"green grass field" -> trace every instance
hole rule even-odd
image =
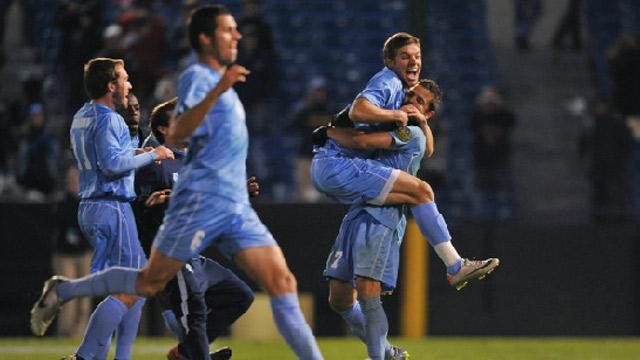
[[[580,360],[597,359],[609,360],[616,359],[640,359],[640,338],[459,338],[430,337],[423,339],[394,338],[391,342],[406,347],[411,352],[411,359],[479,360],[486,359],[496,360],[503,359],[515,360],[544,359]],[[49,338],[40,339],[32,338],[0,338],[0,359],[5,360],[27,359],[32,360],[49,359],[58,359],[73,352],[78,344],[77,340]],[[215,347],[230,345],[234,351],[233,360],[249,359],[254,360],[277,360],[296,359],[282,341],[257,341],[222,339],[216,342]],[[362,360],[366,358],[366,351],[363,345],[354,339],[340,338],[320,338],[319,343],[326,359],[347,360],[355,359]],[[169,338],[139,338],[134,346],[133,360],[165,359],[166,351],[174,344]]]

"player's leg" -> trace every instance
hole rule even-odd
[[[146,258],[137,238],[137,232],[130,204],[117,201],[100,201],[93,204],[89,203],[83,210],[83,219],[80,224],[83,231],[95,246],[95,266],[122,266],[136,270],[146,262]],[[127,336],[118,338],[117,359],[129,359],[132,344],[136,337],[141,305],[135,306],[139,298],[132,295],[117,294],[108,297],[96,308],[87,327],[82,343],[77,352],[78,356],[87,359],[100,358],[108,352],[108,344],[113,333],[119,327],[134,328],[125,332]],[[101,234],[91,238],[92,234]]]
[[[477,261],[462,259],[452,243],[447,224],[443,216],[439,211],[435,201],[435,193],[429,184],[401,170],[384,204],[394,204],[404,201],[412,206],[411,210],[415,220],[423,234],[445,266],[449,283],[459,290],[466,285],[469,279],[482,278],[495,269],[499,264],[499,259],[493,258]]]
[[[63,303],[70,299],[78,297],[107,295],[113,293],[121,293],[146,297],[152,296],[163,288],[166,283],[171,279],[185,262],[169,257],[152,248],[151,258],[142,270],[120,267],[113,267],[79,279],[73,280],[66,279],[55,276],[45,282],[41,296],[34,305],[31,311],[31,328],[33,333],[39,336],[43,335],[48,327],[52,322]]]
[[[294,352],[301,359],[310,360],[323,359],[312,332],[303,315],[300,307],[297,292],[297,283],[295,277],[288,268],[285,258],[280,248],[276,245],[258,247],[246,248],[237,253],[234,259],[239,266],[254,280],[267,291],[270,297],[273,317],[280,332]]]
[[[356,288],[358,296],[358,300],[361,305],[365,320],[365,341],[367,346],[368,356],[373,360],[383,360],[385,357],[385,350],[387,346],[388,321],[382,305],[380,297],[381,293],[381,285],[379,281],[358,276],[356,279]]]
[[[330,290],[329,297],[329,303],[331,308],[342,317],[344,321],[348,324],[353,335],[357,337],[361,340],[366,343],[365,328],[365,318],[359,303],[356,299],[357,293],[353,286],[352,282],[347,282],[336,279],[329,279],[329,286]]]
[[[326,266],[323,272],[324,277],[329,279],[329,301],[330,307],[342,317],[349,326],[353,334],[365,342],[365,320],[359,304],[356,300],[356,295],[353,268],[353,256],[352,247],[357,235],[358,223],[354,223],[354,219],[345,219],[342,223],[335,241],[326,262]]]
[[[204,277],[203,281],[205,284],[205,299],[207,307],[209,310],[207,317],[207,337],[210,344],[225,331],[243,314],[248,310],[254,300],[254,296],[253,292],[249,286],[232,272],[213,260],[201,257],[199,261],[202,265],[200,274]]]
[[[205,288],[200,275],[200,270],[190,260],[176,275],[176,281],[171,283],[171,287],[166,289],[171,302],[171,308],[184,331],[184,337],[178,346],[178,352],[183,357],[189,359],[204,359],[209,357],[209,343],[207,338],[206,323],[206,319],[208,310],[205,301]]]
[[[353,236],[353,270],[355,277],[355,285],[357,292],[357,299],[360,304],[365,321],[365,340],[369,354],[372,359],[382,359],[389,358],[397,349],[387,341],[388,322],[380,299],[382,292],[391,292],[395,287],[399,265],[399,251],[402,233],[395,228],[391,228],[381,223],[369,213],[363,211],[354,220],[357,231]]]
[[[232,203],[225,205],[218,199],[212,202],[220,207],[227,206],[226,214],[231,217],[219,225],[223,230],[220,237],[215,242],[216,247],[232,259],[254,280],[270,295],[273,318],[280,332],[288,344],[297,356],[302,359],[321,359],[322,357],[312,332],[303,315],[298,301],[296,280],[287,265],[284,255],[271,234],[248,203],[244,204]],[[230,206],[235,211],[227,211]],[[239,205],[244,206],[239,209]]]
[[[126,295],[120,295],[123,296],[127,296],[136,299],[134,303],[127,311],[124,315],[116,331],[116,346],[115,359],[122,360],[127,359],[131,359],[131,352],[133,343],[137,336],[139,324],[142,313],[142,309],[145,303],[145,299],[141,297],[130,296]]]

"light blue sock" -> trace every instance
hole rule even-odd
[[[166,327],[175,335],[179,343],[183,343],[185,335],[185,329],[181,326],[172,310],[166,310],[162,312],[162,314]]]
[[[57,292],[60,299],[64,301],[77,297],[92,296],[101,296],[118,293],[136,295],[136,290],[135,286],[139,270],[135,269],[122,267],[112,267],[81,278],[60,283],[57,287]]]
[[[364,342],[366,342],[365,337],[365,318],[360,306],[359,302],[356,301],[351,309],[344,311],[338,313],[345,321],[349,326],[353,335],[357,336],[359,338]]]
[[[365,321],[365,317],[361,309],[360,304],[357,300],[352,308],[352,309],[341,312],[338,313],[347,323],[350,327],[352,334],[358,337],[362,341],[366,344]],[[384,345],[386,355],[391,355],[392,347],[385,337],[385,343]]]
[[[384,360],[387,345],[388,321],[381,303],[380,296],[361,300],[362,310],[366,321],[365,326],[366,341],[368,356],[373,360]]]
[[[273,318],[282,336],[300,360],[318,360],[323,359],[315,339],[309,326],[304,318],[299,305],[298,298],[296,293],[290,293],[285,295],[270,297]]]
[[[90,319],[82,342],[77,352],[77,354],[86,359],[93,359],[95,355],[104,353],[105,346],[108,352],[108,345],[111,335],[118,326],[123,316],[128,310],[126,306],[119,300],[110,295],[97,306]]]
[[[143,306],[145,302],[145,298],[139,298],[136,302],[124,315],[117,329],[117,337],[115,359],[122,360],[131,360],[131,352],[133,343],[137,336],[139,323],[141,316]]]
[[[447,225],[443,217],[439,212],[435,202],[432,201],[412,207],[410,207],[416,222],[422,233],[427,239],[430,244],[434,246],[443,242],[452,240],[448,230]]]
[[[96,354],[93,359],[94,360],[106,360],[111,346],[113,335],[113,334],[108,336],[108,337],[104,342],[102,341],[98,342],[102,345],[100,345]]]

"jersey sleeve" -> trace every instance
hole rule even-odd
[[[95,149],[97,157],[98,165],[107,177],[116,177],[127,172],[148,164],[156,159],[155,153],[150,152],[134,155],[130,146],[122,146],[119,141],[119,132],[122,128],[124,121],[119,115],[112,114],[100,115],[99,117],[96,130],[95,143]]]
[[[402,93],[402,82],[396,77],[390,77],[385,73],[378,76],[374,76],[369,82],[364,90],[358,94],[357,98],[363,97],[376,106],[380,108],[387,108],[392,104],[399,93]]]
[[[390,133],[394,141],[394,146],[393,144],[392,149],[401,149],[409,147],[415,147],[419,149],[425,146],[425,135],[419,127],[415,126],[402,126],[404,127],[399,127],[392,131]]]
[[[213,81],[205,73],[192,71],[185,74],[180,80],[178,87],[178,103],[176,107],[176,114],[179,115],[185,112],[199,103],[204,99],[208,91],[214,87],[209,84]]]

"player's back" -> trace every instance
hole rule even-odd
[[[248,132],[246,126],[245,111],[235,90],[231,88],[221,95],[214,106],[191,136],[189,143],[188,155],[176,186],[176,191],[185,188],[197,191],[211,193],[235,202],[248,202],[248,196],[245,182],[240,180],[246,178],[246,161],[248,145]],[[201,102],[209,91],[215,87],[221,77],[221,73],[203,64],[197,63],[187,68],[180,78],[178,86],[178,102],[175,113],[179,115]]]
[[[135,195],[133,191],[133,170],[122,173],[112,173],[107,163],[129,154],[132,150],[130,145],[131,141],[128,129],[122,117],[105,105],[94,103],[86,103],[74,116],[70,130],[71,148],[76,159],[79,171],[80,198],[96,198],[108,195],[125,199],[132,199]]]

